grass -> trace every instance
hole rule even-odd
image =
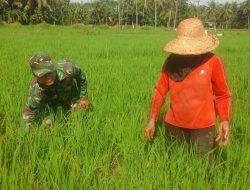
[[[232,31],[223,31],[224,36],[220,37],[221,45],[215,52],[225,60],[228,81],[232,94],[232,134],[229,144],[224,151],[216,150],[216,163],[211,167],[206,160],[198,159],[196,154],[187,146],[172,142],[165,144],[163,116],[169,104],[169,99],[164,107],[156,136],[153,143],[146,142],[143,135],[143,131],[148,119],[149,107],[154,85],[158,78],[162,64],[167,55],[162,52],[162,48],[166,42],[174,37],[174,32],[161,29],[124,30],[87,28],[79,26],[67,27],[41,26],[37,27],[1,26],[0,31],[0,131],[0,189],[126,189],[235,189],[250,189],[250,122],[249,73],[250,69],[249,60],[250,45],[249,31],[236,30]],[[35,53],[42,51],[48,52],[57,60],[63,58],[69,58],[86,71],[89,83],[89,97],[95,109],[91,112],[85,113],[81,111],[71,114],[66,124],[59,113],[51,131],[40,127],[35,127],[31,130],[30,134],[23,138],[18,137],[17,132],[20,123],[26,95],[32,76],[27,63],[29,58]]]

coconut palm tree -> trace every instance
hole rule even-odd
[[[212,21],[216,22],[217,14],[216,9],[217,11],[217,6],[214,0],[210,0],[212,1],[209,1],[207,6],[206,9],[206,18],[208,21]]]
[[[1,16],[1,20],[4,20],[5,9],[6,9],[8,5],[8,1],[6,0],[0,0],[0,12],[2,13]]]
[[[17,22],[20,21],[20,10],[18,10],[22,7],[22,3],[21,0],[5,0],[7,1],[1,0],[1,4],[0,6],[3,8],[2,17],[6,17],[7,23]]]
[[[8,2],[11,8],[15,7],[20,8],[21,8],[23,4],[22,1],[23,0],[9,0]]]
[[[122,12],[123,8],[123,0],[118,0],[117,8],[118,12],[118,21],[119,29],[121,27],[122,23],[122,14],[123,10]]]
[[[131,20],[131,24],[133,27],[134,23],[134,18],[133,20],[134,14],[134,7],[133,0],[124,0],[124,5],[125,9],[124,9],[126,16],[126,20],[125,18],[126,22],[126,26]]]
[[[163,0],[154,0],[154,25],[156,29],[157,25],[157,17],[159,13],[158,14],[158,9],[163,6]]]
[[[135,29],[138,25],[138,0],[126,0],[124,1],[126,6],[127,21],[127,23],[130,16],[131,18],[131,24],[134,29],[135,26]],[[134,18],[135,16],[135,20],[134,22]]]
[[[169,29],[172,18],[173,9],[174,5],[173,6],[173,1],[162,1],[162,3],[158,10],[159,14],[158,18],[159,18],[158,20],[162,22],[160,23],[168,27]]]
[[[8,0],[0,0],[0,8],[4,7],[8,5]]]
[[[246,0],[243,4],[244,7],[243,12],[246,16],[247,14],[247,25],[249,30],[250,28],[250,0]]]
[[[228,24],[231,19],[233,15],[232,4],[228,3],[224,3],[226,4],[222,7],[222,11],[220,17],[226,24],[226,29],[228,28]]]
[[[37,7],[39,11],[42,8],[48,8],[51,12],[50,4],[49,6],[48,0],[28,0],[24,1],[26,0],[21,0],[22,4],[23,4],[24,10],[32,10],[32,13]],[[58,0],[50,0],[50,3],[56,1]]]
[[[61,20],[60,19],[61,8],[63,5],[65,1],[63,0],[44,0],[47,2],[47,6],[52,13],[53,17],[53,24],[55,25],[57,21]]]
[[[194,3],[190,3],[187,11],[188,15],[192,17],[196,17],[199,18],[199,16],[198,12],[199,6],[195,5]]]
[[[178,12],[179,0],[174,0],[175,10],[174,24],[174,26],[172,27],[176,28],[176,24]]]

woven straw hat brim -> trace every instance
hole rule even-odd
[[[206,53],[211,51],[218,47],[219,43],[219,39],[217,37],[208,35],[204,35],[202,38],[198,38],[192,39],[194,38],[180,37],[175,39],[166,44],[164,48],[164,51],[175,54],[182,55],[198,55]]]

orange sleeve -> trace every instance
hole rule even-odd
[[[157,121],[160,113],[161,108],[165,101],[166,95],[168,91],[169,87],[168,87],[169,85],[168,78],[166,70],[166,64],[164,64],[164,65],[161,72],[160,77],[155,87],[155,88],[152,100],[151,101],[151,106],[150,119],[155,119],[153,120]]]
[[[218,57],[216,57],[216,59],[213,64],[212,75],[212,79],[213,89],[215,96],[215,104],[216,112],[219,117],[221,121],[228,121],[230,120],[231,102],[231,96],[228,85],[227,84],[225,72],[224,64],[222,60]]]

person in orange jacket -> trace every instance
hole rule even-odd
[[[168,57],[163,65],[159,79],[156,85],[153,97],[151,103],[151,109],[149,121],[144,131],[145,136],[148,140],[152,140],[155,130],[155,124],[158,119],[162,105],[164,104],[166,95],[169,90],[170,94],[170,106],[165,117],[167,135],[174,137],[180,138],[185,141],[195,142],[198,146],[199,153],[203,155],[213,151],[215,144],[215,131],[216,117],[219,116],[220,121],[217,140],[220,147],[224,147],[228,142],[230,131],[230,123],[231,95],[227,84],[223,60],[218,56],[210,52],[219,45],[219,41],[217,37],[206,34],[202,22],[196,18],[190,18],[182,21],[177,28],[177,35],[175,39],[166,44],[164,51],[171,53]]]

